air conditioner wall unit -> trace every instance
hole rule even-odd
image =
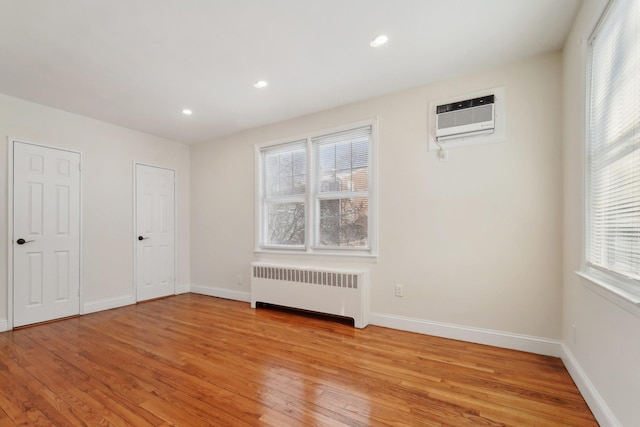
[[[436,140],[441,141],[493,133],[495,129],[495,94],[463,100],[436,106]]]

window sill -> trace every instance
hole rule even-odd
[[[339,252],[326,250],[309,252],[305,251],[291,250],[261,249],[255,249],[254,254],[258,256],[269,256],[273,255],[282,257],[297,257],[309,259],[313,259],[350,262],[353,261],[357,261],[373,263],[377,263],[378,256],[370,253],[356,252],[351,252],[347,251],[343,252]]]
[[[614,284],[605,278],[587,271],[574,271],[577,275],[585,279],[584,286],[606,299],[635,315],[640,317],[640,294],[633,293]]]

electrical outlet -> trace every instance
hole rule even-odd
[[[576,344],[577,340],[577,328],[575,324],[572,324],[571,327],[571,333],[572,337],[571,338],[574,345]]]
[[[401,284],[396,284],[395,287],[395,296],[398,297],[403,297],[404,292],[403,291],[403,285]]]
[[[237,284],[238,286],[242,286],[243,282],[242,281],[242,275],[238,274],[240,275],[237,275]]]

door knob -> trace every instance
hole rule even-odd
[[[18,239],[17,239],[16,243],[19,245],[22,245],[26,243],[32,242],[35,240],[28,240],[28,241],[22,238]]]
[[[147,239],[149,239],[149,237],[138,236],[138,240],[141,241]]]

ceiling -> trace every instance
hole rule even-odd
[[[246,129],[272,123],[447,78],[470,73],[562,47],[581,0],[145,0],[0,0],[0,93],[50,106],[181,142],[192,143],[214,140]],[[387,34],[390,42],[376,49],[368,44],[378,34]],[[260,79],[270,84],[261,90],[252,85]],[[190,117],[180,113],[185,107],[194,111]]]

